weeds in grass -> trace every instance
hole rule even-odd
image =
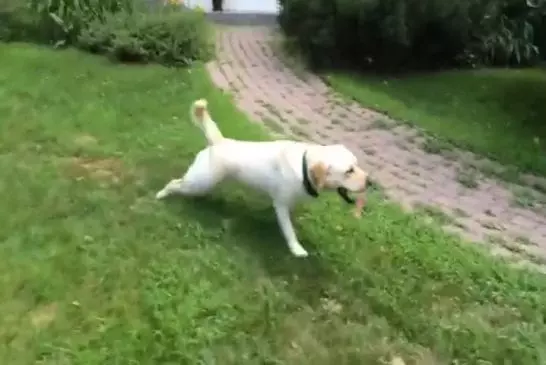
[[[488,237],[488,242],[492,244],[497,245],[503,248],[504,248],[512,253],[520,255],[525,253],[525,251],[524,247],[520,245],[515,242],[507,240],[504,238],[498,235],[491,235],[489,236]]]
[[[523,236],[518,236],[517,238],[516,236],[515,242],[521,245],[526,246],[537,246],[537,244],[533,242],[528,238]]]
[[[392,128],[392,123],[388,122],[387,119],[380,117],[382,118],[377,118],[372,121],[369,125],[369,129],[374,129],[387,130]]]
[[[452,146],[445,142],[428,136],[422,144],[422,149],[426,152],[432,154],[442,154],[448,151],[452,150]]]
[[[283,134],[284,132],[284,130],[282,126],[277,122],[270,118],[266,117],[265,117],[260,120],[262,121],[269,129],[275,133]]]
[[[427,217],[431,219],[433,222],[442,226],[454,224],[454,219],[449,215],[445,212],[439,208],[431,205],[425,204],[417,204],[415,207],[415,211],[422,214]]]
[[[456,179],[461,185],[469,189],[474,189],[479,187],[479,176],[477,171],[468,167],[463,167],[457,171],[457,175]]]
[[[299,126],[291,126],[290,128],[291,132],[295,134],[298,137],[305,139],[310,139],[310,134],[304,129]]]

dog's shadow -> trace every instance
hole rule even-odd
[[[174,196],[168,199],[168,207],[176,214],[192,215],[205,229],[218,230],[221,226],[228,230],[231,237],[242,237],[237,242],[254,255],[268,275],[292,282],[297,277],[297,283],[293,288],[293,292],[299,296],[303,295],[306,301],[316,302],[330,281],[332,272],[316,254],[316,248],[314,244],[305,239],[305,232],[295,224],[298,235],[303,245],[311,256],[304,258],[296,258],[290,252],[280,231],[273,208],[270,203],[264,203],[265,199],[251,199],[245,193],[245,198],[227,198],[218,193],[214,193],[205,197],[191,198]],[[219,244],[224,244],[220,239]]]

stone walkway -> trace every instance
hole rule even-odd
[[[468,187],[461,183],[460,175],[464,165],[457,159],[449,159],[438,154],[425,153],[422,148],[423,137],[418,131],[392,121],[378,113],[339,99],[320,78],[313,75],[299,76],[282,62],[272,44],[277,37],[274,29],[266,27],[227,27],[218,32],[218,60],[207,65],[213,80],[221,88],[232,93],[239,107],[257,121],[262,122],[275,133],[322,143],[343,143],[357,155],[363,167],[370,171],[373,178],[384,188],[387,195],[409,209],[419,209],[442,219],[446,229],[460,234],[471,241],[492,243],[493,252],[497,254],[514,254],[538,264],[546,264],[546,217],[538,211],[519,207],[514,204],[513,189],[501,182],[482,177],[476,187]],[[478,161],[477,157],[459,150],[459,157]]]

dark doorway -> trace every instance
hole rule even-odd
[[[212,0],[212,3],[213,11],[218,12],[224,11],[222,6],[223,0]]]

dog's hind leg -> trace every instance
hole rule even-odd
[[[165,185],[165,187],[156,194],[156,199],[161,199],[173,194],[177,194],[189,196],[197,196],[206,194],[224,179],[225,175],[224,171],[214,166],[211,160],[210,150],[207,147],[207,149],[200,151],[182,178],[178,179],[174,179]]]

